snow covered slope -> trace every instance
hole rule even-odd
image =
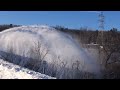
[[[0,60],[0,79],[56,79],[54,78],[43,74],[27,69],[26,69],[17,65],[15,65],[11,63],[5,61],[1,59]]]

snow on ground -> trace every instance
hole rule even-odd
[[[52,77],[36,72],[28,69],[26,69],[17,65],[15,65],[11,63],[5,61],[1,59],[0,60],[0,79],[54,79],[56,78]]]

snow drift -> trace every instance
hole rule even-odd
[[[0,42],[1,46],[0,47],[0,51],[11,53],[11,49],[12,51],[12,53],[19,56],[24,57],[35,59],[37,59],[36,52],[35,50],[38,50],[38,48],[40,49],[42,53],[40,54],[41,56],[39,57],[44,57],[43,59],[49,64],[55,64],[59,69],[59,65],[65,65],[65,67],[69,69],[77,66],[78,63],[75,62],[79,62],[79,69],[83,71],[89,72],[97,74],[100,73],[100,67],[98,63],[94,60],[94,57],[90,57],[84,49],[80,47],[80,46],[71,36],[67,34],[54,29],[54,28],[48,26],[40,25],[32,25],[30,26],[24,26],[8,29],[0,33]],[[29,58],[27,61],[27,59],[25,60],[21,59],[21,65],[26,63],[29,62]],[[14,58],[13,62],[17,62],[19,60]]]

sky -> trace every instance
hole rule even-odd
[[[73,28],[78,29],[82,27],[87,27],[93,29],[98,29],[99,25],[98,18],[99,20],[98,16],[99,12],[97,11],[0,11],[0,24],[10,24],[25,25],[42,24],[44,25],[45,24],[52,26],[54,26],[58,25],[63,26],[69,28]],[[104,24],[105,30],[113,29],[111,28],[116,28],[120,29],[120,11],[103,11],[105,18],[105,26]]]

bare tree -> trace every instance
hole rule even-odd
[[[45,70],[47,66],[47,62],[44,60],[47,55],[49,51],[47,45],[46,47],[39,41],[35,42],[33,43],[35,43],[35,47],[31,49],[31,53],[33,56],[32,55],[33,59],[31,59],[29,63],[32,65],[32,69],[36,71],[40,71],[41,73],[45,73]]]

